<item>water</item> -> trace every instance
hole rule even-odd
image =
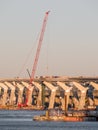
[[[33,116],[35,115],[39,115],[44,113],[44,111],[29,111],[25,110],[15,111],[4,110],[0,110],[0,130],[97,130],[98,128],[98,122],[36,122],[32,120]]]

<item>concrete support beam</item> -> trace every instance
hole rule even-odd
[[[18,103],[17,101],[18,105],[23,103],[23,92],[24,88],[21,84],[17,83],[17,86],[19,90],[18,95]]]
[[[27,88],[29,88],[29,83],[22,81],[21,83]]]
[[[2,99],[2,104],[1,102],[2,106],[6,106],[6,105],[8,101],[7,97],[8,99],[8,92],[7,94],[8,88],[5,84],[1,83],[0,84],[0,88],[1,86],[4,90],[4,93]]]
[[[79,100],[79,109],[84,109],[85,105],[86,93],[86,91],[82,91],[81,94],[81,96]]]
[[[0,105],[2,105],[2,87],[0,87]]]
[[[93,82],[90,82],[90,83],[94,88],[93,93],[94,101],[94,105],[98,106],[98,84]]]
[[[74,105],[74,108],[78,109],[79,107],[79,102],[77,98],[73,97],[72,101]]]
[[[76,82],[73,82],[73,85],[77,87],[81,92],[80,98],[79,101],[79,105],[78,109],[82,110],[83,108],[84,110],[85,104],[86,95],[87,91],[87,88],[85,88],[80,84]]]
[[[26,82],[22,82],[22,83],[27,89],[27,105],[30,106],[32,105],[32,95],[34,88],[35,87]]]
[[[35,82],[33,82],[33,85],[38,88],[39,91],[37,99],[37,107],[42,106],[42,87],[39,83]]]
[[[63,95],[65,95],[63,99],[62,100],[62,109],[65,110],[65,104],[66,104],[66,109],[68,109],[69,98],[71,89],[73,88],[66,85],[64,84],[66,83],[61,82],[57,82],[57,86],[58,84],[65,92],[65,94]],[[65,96],[67,98],[66,103],[65,103]]]
[[[89,82],[91,83],[89,84],[93,86],[95,90],[98,90],[98,84],[93,82]]]
[[[15,93],[15,86],[8,82],[4,82],[6,86],[7,85],[11,90],[11,95],[10,93],[9,103],[10,105],[14,105],[16,100]]]
[[[86,91],[87,89],[88,88],[84,88],[81,84],[76,82],[72,82],[74,86],[75,86],[81,91]]]
[[[94,102],[90,97],[88,98],[89,106],[93,106],[94,104]]]
[[[0,88],[0,95],[1,93],[1,86]]]
[[[51,92],[49,104],[49,108],[47,109],[53,109],[54,107],[54,103],[56,92],[56,86],[55,88],[52,84],[45,81],[43,82],[51,91]]]

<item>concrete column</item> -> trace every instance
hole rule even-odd
[[[26,82],[22,82],[22,83],[27,89],[27,105],[30,106],[32,105],[32,95],[34,88],[34,87],[30,85],[30,84]]]
[[[0,95],[1,93],[1,86],[0,88]]]
[[[33,86],[34,84],[36,88],[37,87],[39,90],[38,96],[37,99],[37,106],[39,106],[37,107],[42,106],[42,87],[39,83],[35,82],[33,82]]]
[[[94,88],[93,93],[94,101],[94,105],[97,106],[98,106],[98,84],[94,82],[90,82],[90,83]]]
[[[18,103],[17,101],[18,105],[23,103],[23,93],[24,87],[20,84],[18,83],[16,84],[19,90],[18,97]]]
[[[71,89],[73,88],[66,85],[64,84],[66,83],[61,82],[57,82],[57,86],[58,85],[65,91],[64,98],[62,98],[62,109],[65,110],[65,96],[67,98],[66,103],[66,109],[68,109],[69,98]]]
[[[13,83],[5,82],[4,82],[6,86],[7,85],[11,90],[11,95],[10,93],[9,103],[10,105],[14,105],[16,100],[15,93],[15,86],[11,84]]]
[[[52,84],[45,81],[43,82],[51,91],[51,93],[49,103],[49,108],[47,109],[53,109],[54,107],[54,103],[56,92],[56,86],[55,88]]]
[[[85,105],[86,93],[86,91],[81,91],[81,96],[79,100],[79,107],[77,108],[81,109],[84,109]]]
[[[74,108],[78,109],[79,105],[79,102],[77,98],[73,97],[72,101],[74,105]]]
[[[76,86],[81,92],[79,101],[79,105],[78,109],[80,110],[84,109],[85,105],[85,102],[87,90],[88,88],[83,87],[82,85],[76,82],[73,82],[74,86]]]
[[[2,105],[2,94],[1,96],[2,92],[2,87],[0,87],[0,105]]]
[[[88,99],[90,107],[91,106],[95,105],[94,104],[94,101],[89,97]]]
[[[2,97],[2,104],[1,102],[2,106],[6,106],[8,99],[7,101],[8,96],[8,92],[7,94],[8,88],[5,84],[1,83],[0,84],[0,88],[1,86],[4,90],[4,93]]]
[[[93,86],[95,90],[98,90],[98,84],[93,82],[89,82],[91,83],[89,84]]]

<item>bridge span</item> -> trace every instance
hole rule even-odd
[[[35,78],[32,84],[28,98],[28,106],[34,106],[37,108],[44,107],[50,109],[58,107],[64,109],[65,109],[65,105],[67,110],[68,109],[74,108],[80,110],[90,107],[94,107],[98,106],[98,77],[66,77],[64,76],[60,77],[56,76],[52,77],[41,77],[43,76]],[[0,79],[0,107],[13,106],[18,106],[18,104],[24,104],[25,101],[27,96],[27,91],[29,87],[30,80],[29,79],[25,79],[16,78],[12,79]]]

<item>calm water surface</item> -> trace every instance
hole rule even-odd
[[[39,115],[45,113],[44,111],[30,111],[24,110],[14,111],[4,110],[0,110],[0,130],[98,130],[98,122],[36,122],[32,120],[32,117],[35,115]]]

